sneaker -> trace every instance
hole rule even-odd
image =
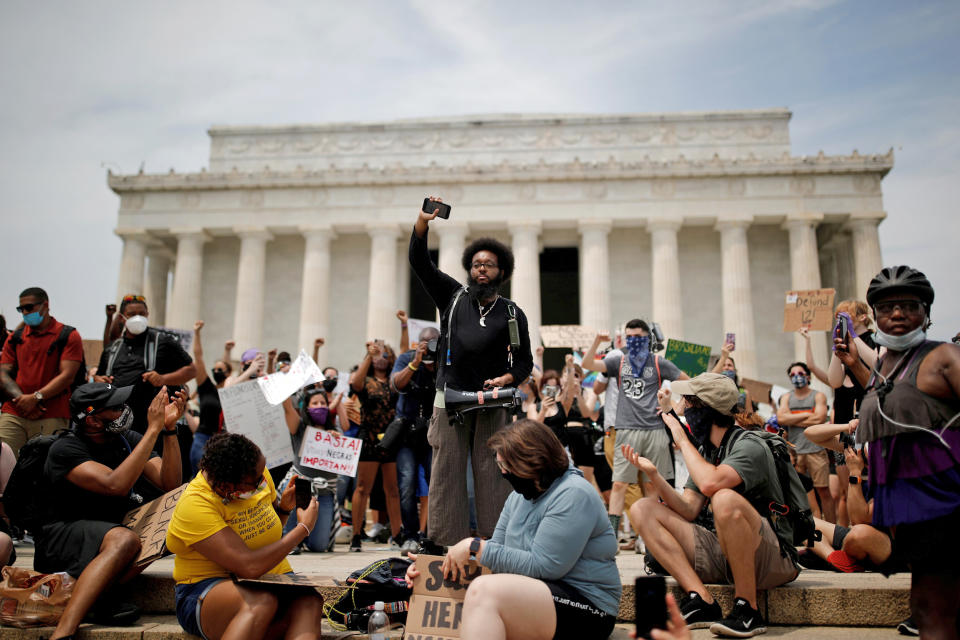
[[[140,618],[141,610],[132,603],[108,599],[97,602],[89,611],[83,620],[102,626],[131,626]]]
[[[861,572],[865,571],[865,568],[845,552],[841,550],[835,550],[828,555],[827,560],[830,565],[838,571],[846,573]]]
[[[804,548],[799,551],[799,555],[798,562],[803,568],[813,570],[833,571],[835,570],[834,566],[814,553],[813,549]]]
[[[725,637],[746,638],[765,633],[767,629],[759,612],[751,607],[745,599],[737,597],[730,615],[718,622],[711,624],[709,628],[714,635]]]
[[[342,525],[338,530],[335,535],[335,542],[338,544],[346,544],[350,542],[353,536],[353,529],[352,525]]]
[[[400,551],[408,553],[417,553],[420,548],[420,543],[414,538],[407,539],[401,546]]]
[[[390,528],[380,523],[374,523],[366,533],[369,539],[381,544],[389,542],[390,537]]]
[[[406,539],[402,531],[395,536],[391,536],[388,541],[391,550],[398,551],[402,549]]]
[[[911,617],[902,622],[897,626],[897,630],[900,634],[910,636],[919,636],[918,628],[911,616]]]
[[[709,604],[705,602],[698,592],[691,591],[688,595],[683,598],[680,603],[680,610],[687,625],[691,630],[705,628],[723,618],[722,611],[719,604],[715,601]]]
[[[636,554],[643,555],[646,553],[645,545],[641,537],[637,537],[634,546],[634,550]]]
[[[360,535],[354,535],[351,541],[349,550],[352,552],[358,552],[362,551],[362,543]]]

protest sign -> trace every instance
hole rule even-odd
[[[470,583],[481,575],[490,573],[489,569],[482,567],[474,561],[469,561],[466,575],[455,581],[443,577],[441,568],[444,556],[419,555],[416,560],[416,566],[420,574],[414,581],[412,597],[406,623],[405,640],[446,640],[460,637],[463,601]]]
[[[804,327],[814,331],[829,331],[833,329],[835,289],[830,288],[817,290],[787,291],[785,300],[783,332],[795,332]]]
[[[273,468],[293,460],[293,453],[283,407],[268,403],[256,381],[248,381],[218,390],[226,428],[227,431],[244,435],[251,439],[261,450],[267,461],[267,468]]]
[[[408,334],[411,345],[418,341],[421,331],[426,328],[433,328],[440,332],[440,326],[438,322],[419,319],[409,318],[407,322],[408,328]]]
[[[741,378],[741,385],[748,394],[752,402],[771,404],[771,392],[774,385],[760,381],[746,378]]]
[[[128,512],[121,523],[139,536],[141,545],[140,553],[135,562],[136,566],[144,566],[170,553],[165,546],[165,540],[168,526],[173,514],[174,509],[178,500],[188,485],[184,484],[179,487],[150,502]]]
[[[591,328],[579,325],[546,325],[540,327],[540,335],[544,346],[550,348],[566,348],[584,350],[591,346],[598,332]]]
[[[298,456],[300,465],[351,477],[356,476],[360,453],[363,441],[359,439],[345,436],[335,432],[319,429],[315,427],[307,427]]]
[[[261,376],[256,379],[265,398],[271,405],[278,405],[294,393],[306,386],[324,380],[321,370],[311,357],[302,349],[296,360],[292,362],[287,372],[278,372],[265,376]]]
[[[301,574],[283,574],[267,573],[258,578],[244,579],[233,576],[233,580],[238,584],[271,590],[290,597],[296,597],[297,592],[310,589],[315,590],[325,587],[331,588],[337,586],[336,580],[329,576],[316,576]]]
[[[186,352],[190,353],[192,346],[194,334],[191,330],[178,329],[162,327],[157,327],[157,330],[169,334],[177,339],[180,345]]]
[[[667,345],[664,357],[690,376],[693,377],[706,371],[710,360],[711,349],[709,346],[696,344],[673,339],[669,339]]]

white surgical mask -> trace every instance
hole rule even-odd
[[[875,334],[874,341],[879,345],[898,352],[906,351],[922,343],[926,338],[926,330],[921,326],[903,335],[896,336],[885,333],[878,329]]]
[[[126,319],[125,324],[126,330],[132,335],[140,335],[147,329],[148,323],[148,319],[144,316],[140,315],[136,315]]]

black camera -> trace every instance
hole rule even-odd
[[[429,364],[437,362],[437,355],[439,338],[433,338],[427,342],[427,349],[422,361],[423,364]]]
[[[856,449],[857,444],[854,437],[850,433],[843,432],[838,435],[839,441],[844,448],[848,448]]]
[[[664,349],[665,343],[665,339],[659,323],[654,322],[650,324],[651,329],[650,352],[658,352]]]

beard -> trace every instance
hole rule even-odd
[[[481,304],[487,302],[499,294],[499,288],[503,281],[502,274],[498,274],[496,278],[490,279],[485,283],[480,283],[471,276],[468,275],[468,294],[471,299]]]

